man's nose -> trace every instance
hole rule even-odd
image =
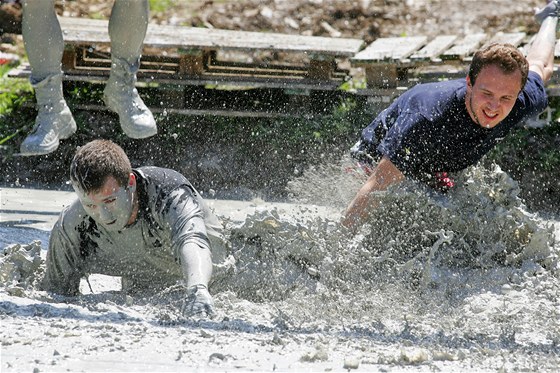
[[[492,110],[495,110],[499,108],[501,104],[499,99],[494,98],[490,98],[489,101],[489,105]]]
[[[111,211],[106,207],[105,206],[101,206],[99,210],[100,217],[102,222],[109,222],[113,220],[113,215]]]

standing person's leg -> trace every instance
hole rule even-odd
[[[115,0],[109,23],[109,33],[111,41],[111,55],[112,60],[111,71],[104,93],[104,98],[106,105],[118,114],[121,126],[126,135],[132,138],[144,138],[157,134],[156,124],[152,114],[139,96],[135,87],[136,79],[136,74],[139,68],[141,51],[148,24],[149,14],[149,7],[148,0]]]
[[[25,47],[32,71],[31,82],[34,88],[37,102],[38,114],[36,118],[34,128],[21,145],[20,150],[23,155],[31,155],[46,154],[56,150],[59,145],[59,140],[70,137],[76,130],[76,124],[63,96],[61,62],[64,45],[62,33],[54,8],[55,0],[23,0],[22,33]]]

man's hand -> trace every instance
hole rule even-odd
[[[558,10],[559,6],[557,2],[557,0],[549,0],[547,5],[544,8],[540,9],[536,9],[535,13],[535,17],[539,23],[541,23],[548,17],[558,17],[559,13]]]
[[[187,298],[184,304],[182,312],[187,317],[197,316],[201,317],[205,317],[212,316],[214,313],[213,306],[214,304],[212,296],[210,295],[206,286],[202,284],[198,284],[192,286],[188,288],[187,293]]]

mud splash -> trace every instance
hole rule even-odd
[[[113,342],[90,353],[102,362],[117,351],[125,362],[134,351],[161,343],[157,336],[163,334],[178,356],[151,356],[160,369],[173,360],[191,366],[230,370],[269,369],[271,360],[279,370],[376,370],[398,368],[403,371],[431,371],[435,369],[458,371],[530,370],[553,371],[560,366],[560,306],[559,221],[548,221],[526,211],[517,184],[496,166],[490,169],[475,166],[457,177],[458,188],[442,196],[409,181],[380,195],[382,203],[374,218],[355,237],[346,233],[338,223],[341,212],[362,180],[349,178],[347,168],[337,165],[313,171],[292,183],[294,203],[318,201],[335,208],[331,215],[316,213],[303,205],[287,216],[274,209],[259,211],[241,223],[227,223],[234,261],[213,284],[217,313],[213,320],[185,320],[178,311],[184,294],[180,285],[160,294],[133,298],[119,292],[116,280],[99,277],[90,279],[96,295],[83,283],[83,296],[72,299],[55,298],[33,289],[43,265],[36,258],[45,254],[37,243],[7,246],[0,261],[2,281],[0,312],[3,322],[33,334],[33,328],[20,320],[32,314],[44,328],[63,318],[68,325],[61,329],[67,334],[76,328],[92,331],[104,324],[103,333]],[[21,337],[6,335],[7,344],[25,350]],[[73,353],[86,348],[86,342],[71,339]],[[325,182],[324,171],[329,175],[328,189],[310,188]],[[197,355],[213,352],[203,364],[197,361]],[[260,344],[271,354],[254,354]],[[180,347],[188,340],[189,350]],[[244,345],[253,346],[251,351],[242,349]],[[43,337],[45,344],[54,337]],[[316,190],[317,199],[309,191]]]

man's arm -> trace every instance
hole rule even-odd
[[[554,53],[556,41],[556,30],[558,19],[559,5],[557,1],[553,0],[544,8],[537,12],[536,17],[541,22],[541,26],[528,52],[527,57],[529,64],[529,69],[539,74],[545,83],[551,78],[553,71],[554,57]]]
[[[204,219],[203,208],[195,190],[186,187],[175,190],[169,197],[171,201],[167,205],[166,219],[171,229],[172,244],[180,261],[183,274],[188,289],[187,299],[184,311],[188,316],[196,314],[213,314],[213,300],[207,289],[212,273],[212,257],[209,240],[207,234]]]
[[[212,264],[211,253],[208,247],[201,247],[199,244],[191,242],[186,242],[180,249],[179,257],[180,257],[184,277],[188,288],[197,285],[202,285],[207,286],[210,280],[212,273]]]
[[[391,185],[402,181],[405,177],[385,155],[375,168],[365,184],[364,184],[348,207],[342,222],[343,225],[353,231],[366,222],[370,215],[372,210],[377,206],[377,201],[374,193],[380,191],[384,191]]]
[[[205,316],[213,314],[213,300],[208,290],[208,284],[210,280],[212,272],[212,262],[210,249],[201,247],[195,243],[188,243],[181,248],[180,256],[183,273],[187,283],[187,298],[182,312],[187,316],[200,315]]]
[[[83,275],[81,268],[83,267],[83,261],[79,254],[79,244],[72,238],[67,233],[63,224],[65,217],[63,213],[53,228],[49,240],[49,247],[47,253],[45,275],[41,284],[41,289],[61,295],[74,296],[79,294],[79,287],[81,278]],[[75,230],[70,231],[75,232]]]

